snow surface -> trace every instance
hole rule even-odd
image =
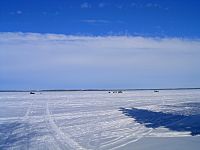
[[[122,93],[108,93],[107,91],[71,92],[38,92],[32,95],[27,92],[0,92],[0,149],[47,149],[55,150],[64,149],[100,149],[104,150],[111,149],[135,149],[127,146],[130,143],[134,144],[146,138],[150,139],[163,138],[179,138],[187,137],[186,139],[200,136],[200,90],[182,90],[174,91],[170,90],[157,93],[150,91],[126,91]],[[193,145],[198,144],[198,142],[193,142]]]

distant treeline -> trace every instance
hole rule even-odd
[[[71,89],[69,90],[65,89],[61,89],[45,90],[0,90],[0,92],[57,92],[72,91],[138,91],[153,90],[196,90],[200,89],[200,88],[148,88],[146,89]]]

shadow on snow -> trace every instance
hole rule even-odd
[[[200,135],[200,103],[184,103],[184,104],[176,106],[166,106],[170,108],[172,107],[177,109],[178,110],[176,114],[176,112],[170,112],[172,113],[166,112],[168,113],[160,112],[156,112],[148,110],[143,109],[131,108],[130,109],[124,108],[120,108],[119,111],[120,111],[125,115],[135,119],[135,121],[139,123],[144,125],[149,128],[154,128],[163,127],[173,131],[188,131],[190,132],[192,136]],[[185,114],[186,110],[190,112],[187,114]],[[180,109],[182,109],[182,114],[180,113]]]

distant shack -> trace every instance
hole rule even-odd
[[[112,91],[112,93],[123,93],[123,91],[119,90],[121,91]],[[110,93],[111,93],[111,91],[107,92]]]

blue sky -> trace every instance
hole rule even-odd
[[[156,36],[188,37],[197,38],[200,36],[199,25],[200,27],[200,1],[196,0],[166,0],[164,1],[156,0],[92,0],[28,0],[0,0],[0,16],[1,14],[0,26],[1,32],[29,32],[50,33],[73,34],[101,35],[110,34],[128,34],[133,35]]]
[[[200,39],[200,1],[194,0],[165,0],[167,1],[153,0],[75,0],[0,0],[0,89],[64,89],[99,88],[156,88],[179,87],[200,87]]]

